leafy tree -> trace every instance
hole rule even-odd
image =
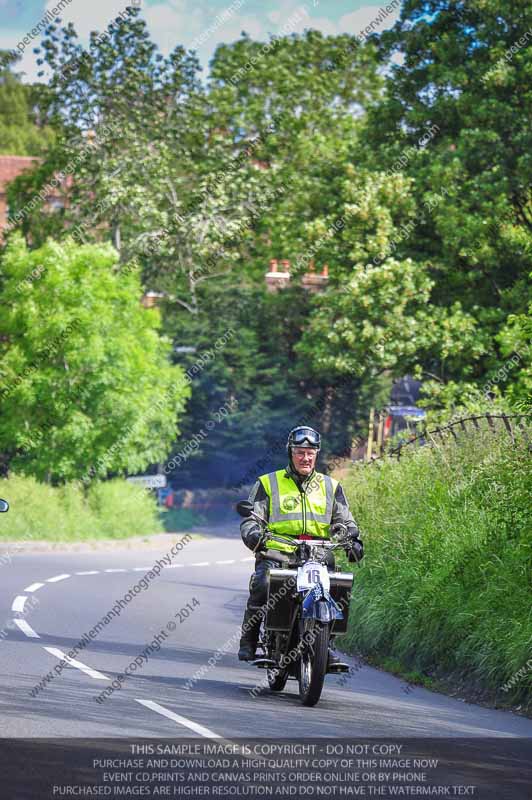
[[[502,353],[507,359],[501,382],[508,385],[507,394],[508,398],[518,409],[528,413],[532,412],[532,302],[528,309],[528,314],[510,315],[506,325],[501,331],[499,338]]]
[[[41,156],[54,141],[54,133],[51,127],[46,124],[39,103],[39,98],[42,94],[42,88],[37,85],[22,84],[20,75],[12,70],[18,58],[8,51],[0,49],[0,154],[27,156]]]
[[[281,118],[283,123],[277,136],[269,141],[264,151],[278,162],[288,155],[293,138],[302,133],[311,134],[326,130],[348,111],[353,115],[358,116],[379,97],[382,86],[382,78],[378,76],[376,51],[373,46],[362,47],[351,36],[325,36],[317,31],[310,30],[301,35],[274,37],[266,44],[255,42],[245,35],[233,44],[222,44],[216,50],[211,66],[209,81],[209,95],[218,124],[237,140],[244,130],[247,134],[257,133],[269,123]],[[344,56],[349,45],[353,45],[348,59],[343,59],[342,67],[338,70],[338,61]]]
[[[457,303],[476,320],[479,337],[475,359],[465,350],[454,359],[442,358],[436,353],[420,359],[425,371],[434,374],[437,380],[426,386],[435,404],[439,392],[445,405],[460,404],[460,385],[464,386],[464,403],[475,387],[479,390],[498,373],[509,355],[506,346],[511,339],[502,335],[513,315],[526,315],[531,299],[527,276],[532,266],[532,210],[530,190],[532,172],[530,126],[532,92],[530,87],[532,10],[527,0],[443,0],[406,0],[395,28],[381,36],[381,58],[402,54],[403,62],[392,66],[382,102],[369,110],[364,126],[365,155],[367,162],[394,172],[398,169],[412,179],[412,191],[418,208],[445,192],[445,202],[436,203],[429,218],[417,224],[415,234],[406,241],[405,255],[429,260],[435,280],[431,295],[434,304],[445,309]],[[434,133],[425,145],[418,144],[428,129]],[[453,383],[448,392],[444,387],[447,381]]]
[[[190,378],[194,402],[190,405],[182,436],[175,449],[177,457],[170,478],[179,485],[232,485],[240,482],[245,474],[311,408],[312,398],[303,394],[293,349],[300,337],[308,305],[306,297],[291,288],[277,294],[269,294],[248,280],[236,286],[229,276],[203,285],[200,307],[210,309],[192,317],[184,311],[166,316],[166,329],[181,347],[194,347],[193,353],[178,352],[177,357]],[[180,460],[179,453],[199,432],[198,449]],[[280,453],[270,454],[267,465],[271,467],[286,455],[281,448]],[[218,410],[228,403],[231,412],[218,423]],[[206,426],[208,421],[215,422],[209,430]]]
[[[211,64],[208,96],[213,122],[238,148],[243,140],[253,142],[251,158],[275,186],[287,187],[284,196],[257,224],[255,237],[249,244],[245,257],[246,271],[262,282],[265,264],[273,257],[291,258],[294,246],[292,231],[294,219],[287,216],[287,209],[299,200],[298,208],[302,220],[312,219],[321,202],[328,203],[331,192],[330,185],[322,198],[315,190],[316,169],[312,159],[318,154],[319,169],[331,171],[349,146],[366,109],[378,100],[383,82],[377,71],[376,51],[373,46],[361,47],[353,36],[324,36],[315,30],[300,35],[272,39],[267,44],[253,42],[245,35],[234,44],[218,46]],[[336,152],[329,145],[331,133],[340,151]]]
[[[52,70],[48,112],[65,135],[40,171],[19,178],[13,191],[13,203],[22,212],[32,195],[56,173],[72,176],[66,204],[58,214],[52,215],[43,207],[24,218],[23,228],[34,240],[43,241],[46,236],[69,233],[86,242],[111,238],[123,261],[138,257],[143,265],[144,279],[151,289],[167,292],[177,305],[196,315],[199,286],[207,280],[232,267],[240,255],[233,245],[250,237],[257,217],[277,196],[259,170],[250,164],[238,175],[234,169],[220,180],[211,170],[233,163],[239,156],[232,143],[214,124],[203,89],[197,78],[198,62],[179,45],[168,58],[163,58],[149,38],[144,21],[130,8],[130,18],[120,22],[105,37],[92,33],[89,51],[84,51],[71,24],[57,33],[57,25],[50,26],[43,44],[44,60]]]
[[[60,244],[50,241],[41,248],[29,252],[20,236],[12,237],[1,262],[3,304],[0,313],[2,371],[0,448],[11,470],[58,482],[137,471],[164,458],[178,431],[175,421],[183,415],[185,401],[190,393],[181,368],[169,365],[170,344],[158,334],[159,313],[140,306],[141,287],[135,265],[118,265],[116,252],[109,246],[79,245],[68,239]]]

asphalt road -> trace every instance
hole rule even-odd
[[[319,705],[305,709],[299,702],[296,681],[289,681],[284,692],[249,694],[266,673],[237,661],[238,637],[253,559],[237,537],[212,536],[190,541],[146,588],[133,595],[117,616],[107,621],[79,654],[35,694],[35,686],[60,663],[62,657],[114,607],[158,560],[163,560],[178,537],[168,536],[168,543],[155,550],[118,548],[88,552],[27,552],[12,555],[11,561],[0,561],[0,737],[247,737],[260,736],[278,739],[288,737],[532,737],[532,721],[507,712],[490,710],[414,687],[409,691],[402,680],[368,667],[361,667],[341,687],[340,676],[328,676]],[[95,700],[137,658],[141,665],[102,702]],[[157,634],[161,643],[159,650],[145,651]],[[213,655],[219,647],[224,654],[214,662]]]

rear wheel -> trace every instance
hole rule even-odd
[[[322,623],[313,619],[304,633],[312,632],[312,643],[305,647],[299,662],[299,692],[302,703],[306,706],[314,706],[320,698],[327,669],[329,639],[330,635],[328,623]]]
[[[278,666],[267,671],[267,677],[269,686],[272,691],[282,691],[285,687],[288,677],[289,671],[288,667],[284,667]],[[268,649],[270,657],[277,662],[282,661],[283,657],[283,651],[286,644],[285,637],[282,633],[278,632],[274,634],[270,633],[269,645]]]

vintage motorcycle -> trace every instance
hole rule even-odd
[[[278,551],[265,551],[286,565],[269,571],[267,603],[259,637],[259,643],[265,655],[254,660],[253,665],[267,670],[268,685],[272,691],[282,691],[289,678],[298,680],[300,698],[304,706],[314,706],[320,698],[328,665],[328,652],[331,635],[346,633],[353,577],[351,573],[329,572],[325,563],[329,552],[348,546],[349,538],[344,536],[331,542],[309,537],[296,538],[279,536],[267,530],[267,522],[254,512],[252,503],[243,500],[235,508],[242,517],[252,517],[260,523],[269,539],[296,546],[296,550],[289,555]],[[346,665],[338,665],[329,672],[346,672]],[[346,532],[346,526],[337,526]]]

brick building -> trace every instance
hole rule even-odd
[[[9,155],[0,155],[0,240],[7,225],[8,216],[7,199],[7,186],[9,182],[13,180],[24,171],[31,168],[38,160],[36,157]]]

